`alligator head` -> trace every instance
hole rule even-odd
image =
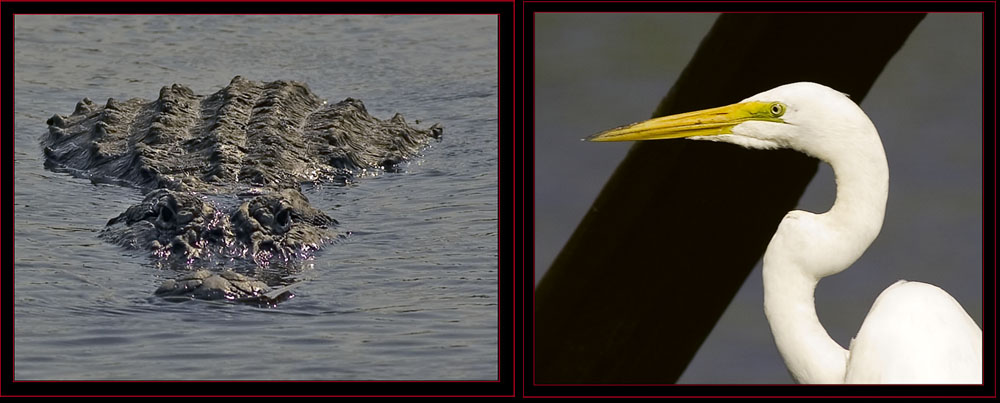
[[[312,206],[298,190],[288,189],[257,195],[238,197],[236,205],[228,208],[197,193],[159,189],[148,193],[142,202],[128,208],[125,212],[110,220],[99,236],[129,249],[146,249],[161,261],[161,265],[176,269],[186,269],[224,266],[233,262],[253,262],[253,264],[230,264],[227,271],[219,275],[202,269],[176,280],[169,280],[157,290],[157,295],[170,296],[188,295],[207,299],[221,298],[249,301],[275,299],[285,293],[266,298],[272,290],[266,282],[235,272],[233,268],[285,267],[288,275],[301,262],[307,260],[324,244],[340,236],[333,228],[338,222]],[[279,275],[271,280],[281,282]]]
[[[148,193],[142,202],[129,208],[123,213],[109,221],[101,236],[110,241],[133,249],[149,249],[158,257],[182,259],[186,261],[209,257],[208,254],[215,253],[223,256],[245,258],[260,262],[276,258],[287,259],[308,254],[336,235],[330,228],[338,222],[309,204],[307,199],[296,189],[286,189],[253,197],[241,203],[230,211],[225,213],[196,193],[159,189]]]

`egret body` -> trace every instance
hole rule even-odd
[[[951,295],[935,286],[917,282],[898,281],[879,294],[855,338],[846,350],[830,337],[818,319],[814,303],[814,290],[820,279],[841,272],[857,260],[879,234],[883,221],[888,191],[888,166],[880,137],[867,115],[846,95],[820,84],[802,82],[780,86],[728,106],[663,117],[616,128],[589,137],[589,141],[622,141],[685,138],[727,142],[754,149],[790,148],[819,159],[832,166],[837,182],[836,201],[828,212],[818,214],[797,210],[789,212],[780,223],[767,248],[763,260],[764,310],[777,346],[793,378],[800,383],[982,383],[982,330]]]

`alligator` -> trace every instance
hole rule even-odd
[[[176,278],[165,281],[154,293],[168,299],[221,299],[272,304],[290,297],[293,281],[289,280],[320,247],[347,235],[337,230],[338,222],[313,206],[302,193],[302,185],[329,183],[341,185],[353,182],[359,173],[373,171],[397,172],[401,163],[418,154],[432,139],[440,139],[443,129],[438,123],[423,130],[407,124],[400,113],[385,121],[371,116],[359,99],[348,98],[332,105],[314,94],[305,84],[293,81],[254,82],[237,75],[227,86],[209,96],[197,95],[188,87],[177,84],[163,87],[154,101],[135,98],[124,101],[109,99],[102,107],[85,97],[70,116],[55,115],[47,120],[48,131],[41,139],[46,168],[91,180],[136,188],[145,193],[143,200],[109,221],[98,237],[130,249],[149,250],[156,264],[183,272]]]

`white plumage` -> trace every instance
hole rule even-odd
[[[829,211],[819,214],[796,210],[788,213],[779,225],[765,253],[763,262],[764,308],[775,342],[793,378],[799,383],[982,383],[982,331],[956,300],[937,286],[916,282],[899,281],[886,289],[876,300],[848,351],[830,337],[817,318],[813,297],[819,279],[843,271],[856,261],[879,234],[884,217],[889,181],[887,160],[877,130],[864,112],[844,94],[819,84],[802,82],[781,86],[728,106],[664,117],[616,128],[588,138],[592,141],[619,141],[682,138],[726,142],[757,149],[791,148],[831,164],[837,181],[837,199]]]

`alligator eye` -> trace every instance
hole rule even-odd
[[[175,220],[176,214],[174,210],[170,206],[166,205],[160,205],[159,208],[158,221],[164,223],[171,223]]]
[[[283,227],[287,227],[287,226],[291,225],[291,215],[292,209],[288,208],[285,208],[278,212],[275,218],[276,223]]]

